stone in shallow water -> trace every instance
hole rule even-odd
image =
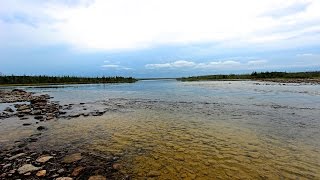
[[[8,159],[11,160],[12,160],[20,157],[25,155],[25,153],[20,153],[18,154],[13,156]]]
[[[48,129],[44,126],[40,126],[36,128],[38,129],[37,130],[41,131],[46,130]]]
[[[68,155],[64,157],[63,162],[66,163],[72,163],[82,159],[81,153],[73,153],[75,154]]]
[[[56,180],[73,180],[73,178],[69,177],[58,177],[60,178],[56,178]]]
[[[36,175],[36,176],[40,177],[44,177],[46,174],[46,170],[41,170],[37,172]]]
[[[88,180],[106,180],[106,178],[105,177],[100,175],[95,175],[97,176],[90,176]]]
[[[161,175],[161,173],[157,171],[150,171],[147,175],[147,177],[156,177]]]
[[[36,161],[40,163],[44,163],[48,161],[54,157],[52,156],[40,156]]]
[[[72,176],[78,176],[85,168],[81,166],[77,167],[76,167],[73,171],[71,175]]]
[[[18,169],[19,174],[27,174],[25,173],[36,171],[40,169],[40,167],[36,167],[31,164],[26,164],[24,165]]]
[[[14,110],[12,108],[8,107],[3,110],[9,112],[14,112]]]

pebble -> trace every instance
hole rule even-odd
[[[56,180],[73,180],[73,178],[69,177],[58,177],[60,178],[56,178]]]
[[[122,167],[122,165],[118,163],[116,163],[112,165],[113,169],[118,170],[120,170]]]
[[[36,128],[38,129],[37,130],[41,131],[46,130],[48,129],[44,126],[40,126]]]
[[[8,107],[3,110],[9,112],[14,112],[14,110],[9,107]]]
[[[36,175],[36,176],[41,177],[47,176],[46,175],[46,170],[41,170],[37,172]]]
[[[18,169],[19,174],[27,174],[25,173],[36,171],[40,169],[40,167],[36,167],[31,164],[26,164],[24,165]]]
[[[99,175],[95,175],[97,176],[90,176],[88,180],[106,180],[106,177]]]
[[[5,165],[2,167],[4,169],[11,166],[13,164],[10,163]]]
[[[45,163],[54,157],[52,156],[41,156],[35,160],[37,161],[35,162],[43,163]]]
[[[161,173],[157,171],[150,171],[147,175],[147,177],[156,177],[161,175]]]
[[[13,160],[22,156],[27,155],[24,153],[20,153],[18,154],[13,156],[7,159],[9,160]]]
[[[64,172],[65,171],[62,167],[62,169],[60,169],[56,172],[60,174]]]
[[[71,176],[78,176],[85,168],[81,166],[77,167],[76,167],[71,174]]]
[[[78,161],[82,159],[81,153],[73,153],[75,154],[68,155],[64,157],[63,162],[66,163],[72,163]]]

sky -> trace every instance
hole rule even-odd
[[[0,73],[7,75],[53,75],[104,76],[163,77],[175,77],[214,74],[233,73],[250,73],[254,71],[311,71],[320,70],[320,0],[176,0],[27,0],[0,0]]]

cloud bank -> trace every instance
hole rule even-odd
[[[140,0],[136,1],[124,0],[54,0],[44,1],[32,0],[28,1],[20,0],[13,1],[5,0],[1,3],[0,12],[0,42],[9,42],[13,45],[48,44],[66,44],[76,49],[85,50],[100,50],[105,51],[116,50],[141,49],[170,44],[217,43],[228,46],[241,45],[282,43],[290,47],[292,41],[310,44],[319,42],[320,38],[320,2],[316,0],[257,0],[226,0],[222,1],[214,0],[177,0],[173,1],[167,0],[158,1],[150,0]]]
[[[217,61],[213,61],[197,63],[192,61],[178,60],[180,61],[169,62],[171,63],[153,64],[147,64],[146,63],[145,68],[150,69],[165,69],[163,68],[170,69],[188,68],[191,69],[217,69],[221,70],[232,69],[246,69],[257,68],[257,65],[259,66],[258,68],[263,68],[263,64],[267,64],[268,60],[252,60],[245,63],[241,63],[240,61],[231,60]]]

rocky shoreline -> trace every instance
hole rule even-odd
[[[313,84],[315,85],[320,84],[320,79],[286,79],[275,78],[271,79],[256,79],[259,81],[268,82],[283,83],[287,83],[292,84],[290,83],[301,84]]]
[[[15,141],[13,146],[8,148],[0,147],[0,179],[52,179],[61,180],[84,179],[94,180],[115,179],[129,179],[131,177],[121,172],[121,164],[118,162],[121,157],[113,156],[107,156],[100,154],[95,154],[86,152],[82,152],[78,149],[46,150],[40,150],[36,147],[30,149],[31,144],[39,140],[48,128],[46,125],[37,125],[36,128],[37,133],[25,138]],[[87,105],[85,103],[60,105],[58,102],[50,101],[51,97],[47,94],[37,95],[33,93],[18,89],[10,91],[0,91],[0,103],[9,103],[7,107],[0,113],[0,119],[15,118],[22,120],[32,120],[36,124],[43,123],[54,120],[75,118],[81,116],[101,116],[109,110],[115,109],[102,109],[97,106]],[[23,126],[29,126],[34,123],[23,123]]]

